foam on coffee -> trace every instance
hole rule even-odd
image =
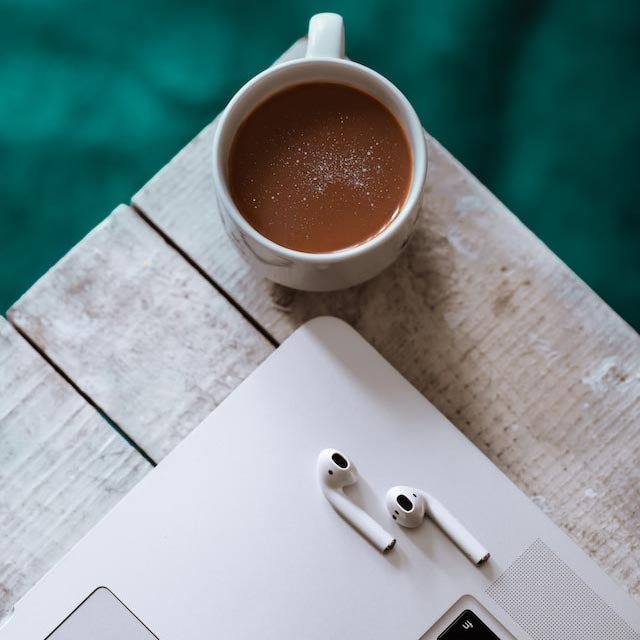
[[[297,85],[271,96],[252,111],[239,128],[232,143],[229,160],[229,182],[234,202],[245,219],[261,234],[280,245],[305,252],[331,252],[360,244],[377,235],[391,222],[402,206],[409,190],[412,174],[412,159],[409,143],[401,126],[392,113],[375,98],[355,88],[333,83],[318,82]]]

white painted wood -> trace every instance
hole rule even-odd
[[[0,620],[24,593],[140,479],[150,470],[151,465],[112,428],[4,319],[0,317]]]
[[[128,207],[121,206],[98,226],[28,291],[9,311],[10,320],[125,432],[155,460],[159,460],[187,434],[272,351],[273,347],[219,292],[172,248],[137,214]]]
[[[414,239],[405,255],[390,269],[364,286],[333,294],[310,294],[292,291],[257,279],[228,242],[218,218],[210,173],[210,158],[214,121],[133,197],[133,204],[271,334],[281,341],[305,320],[324,313],[339,316],[354,326],[499,466],[618,581],[640,597],[640,338],[434,139],[427,134],[430,162],[424,211]],[[284,57],[301,56],[305,44],[296,44]]]

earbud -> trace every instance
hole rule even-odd
[[[354,484],[358,478],[357,468],[346,456],[334,449],[325,449],[319,455],[317,463],[318,482],[326,498],[337,512],[379,550],[383,553],[392,549],[396,541],[394,537],[389,533],[367,513],[347,499],[343,492],[344,487]]]
[[[426,492],[406,486],[395,486],[386,493],[386,505],[392,518],[402,526],[412,528],[419,526],[426,516],[435,522],[473,563],[478,565],[486,561],[490,555],[489,551],[437,500]]]

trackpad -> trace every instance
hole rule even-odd
[[[157,638],[124,604],[105,587],[99,587],[48,636],[46,640],[157,640]]]

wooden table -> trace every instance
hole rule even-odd
[[[121,205],[19,299],[0,323],[0,615],[6,612],[38,578],[216,406],[301,323],[320,314],[338,315],[356,328],[621,585],[640,598],[640,338],[434,139],[427,135],[430,164],[423,213],[416,233],[404,257],[380,276],[360,287],[331,294],[305,294],[261,281],[245,265],[225,237],[216,213],[209,158],[215,120],[137,193],[129,205]],[[284,54],[285,60],[302,55],[307,44],[302,39]]]

